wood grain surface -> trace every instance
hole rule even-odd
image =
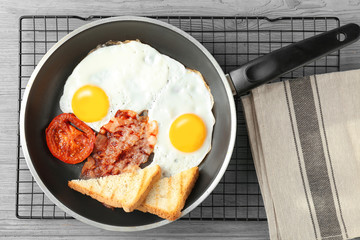
[[[266,16],[270,17],[289,16],[335,16],[339,18],[342,24],[353,22],[360,24],[360,0],[261,0],[257,1],[249,0],[240,1],[234,0],[221,0],[205,1],[183,0],[143,1],[139,0],[107,1],[94,1],[90,0],[72,1],[68,0],[56,1],[22,1],[0,0],[0,7],[0,70],[1,74],[0,97],[0,174],[1,178],[0,205],[0,238],[43,239],[137,239],[145,238],[150,239],[221,239],[268,239],[267,222],[189,221],[178,221],[157,229],[134,233],[111,232],[99,229],[95,229],[76,220],[19,220],[15,216],[16,173],[18,105],[19,25],[19,17],[23,15],[77,15],[85,17],[92,15],[180,15],[227,16]],[[341,55],[341,70],[360,68],[360,43],[358,42],[342,50]]]

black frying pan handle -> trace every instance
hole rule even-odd
[[[280,77],[281,76],[321,57],[357,41],[360,35],[360,28],[357,24],[351,23],[332,30],[312,37],[287,46],[272,52],[268,54],[253,60],[229,73],[237,93],[242,94],[260,85]]]

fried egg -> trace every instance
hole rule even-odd
[[[165,55],[159,53],[156,49],[137,41],[127,41],[127,42],[99,48],[92,52],[79,63],[67,80],[60,102],[60,107],[63,112],[73,113],[93,129],[97,131],[113,117],[118,110],[131,110],[139,113],[147,109],[149,121],[158,121],[158,135],[154,150],[154,155],[151,165],[157,164],[161,167],[163,175],[167,177],[200,164],[211,148],[212,131],[215,120],[212,113],[213,99],[209,89],[200,73],[186,68],[179,62]]]
[[[68,113],[73,113],[81,120],[85,122],[88,126],[97,131],[112,118],[119,109],[140,112],[150,107],[153,101],[155,96],[159,91],[167,83],[168,71],[168,65],[166,59],[156,50],[148,45],[135,41],[131,41],[126,43],[103,47],[97,49],[86,56],[75,68],[65,83],[63,94],[59,104],[62,111]]]
[[[211,148],[212,131],[215,120],[211,110],[213,106],[213,99],[211,94],[200,73],[192,70],[186,69],[178,62],[174,62],[177,68],[182,68],[182,74],[176,78],[171,78],[166,86],[159,95],[156,101],[149,111],[148,116],[158,122],[158,136],[154,151],[154,156],[152,164],[157,164],[161,167],[163,175],[166,177],[174,175],[182,171],[199,165]]]

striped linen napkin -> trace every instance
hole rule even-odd
[[[300,79],[263,85],[253,90],[249,95],[242,97],[253,157],[267,215],[270,235],[271,239],[320,239],[329,240],[348,239],[360,236],[360,69],[351,71],[311,76]]]

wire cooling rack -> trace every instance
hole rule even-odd
[[[339,19],[332,17],[286,18],[269,19],[265,17],[197,17],[193,16],[169,17],[159,17],[149,16],[179,27],[189,33],[203,44],[214,56],[226,73],[230,70],[253,59],[289,44],[340,26]],[[187,220],[267,220],[251,154],[245,122],[239,97],[235,97],[237,109],[237,139],[231,160],[228,169],[219,184],[207,199],[198,207],[182,219]],[[20,112],[20,104],[23,92],[32,72],[43,55],[60,39],[73,30],[87,23],[107,16],[92,16],[88,18],[83,18],[76,16],[24,16],[20,18],[19,33],[19,54],[20,58],[19,71],[19,114]],[[32,177],[24,158],[18,132],[17,163],[16,216],[23,219],[65,219],[72,218],[51,202],[41,190]],[[317,61],[290,73],[280,79],[290,79],[309,75],[336,71],[340,71],[340,52],[338,51]]]

